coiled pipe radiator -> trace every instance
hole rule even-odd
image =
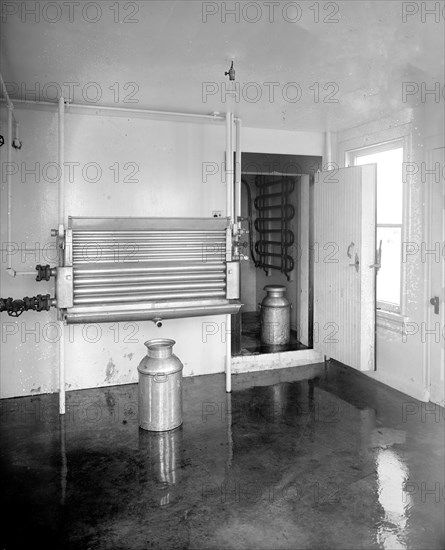
[[[266,271],[272,269],[280,270],[290,280],[289,274],[294,268],[295,264],[291,254],[294,241],[294,235],[290,225],[295,215],[295,208],[290,202],[290,198],[295,189],[295,179],[291,177],[282,177],[276,178],[272,176],[269,180],[263,175],[257,175],[255,182],[258,193],[254,202],[257,212],[257,217],[254,223],[258,238],[255,244],[255,251],[257,255],[256,267],[262,268]]]
[[[56,303],[62,319],[68,323],[82,323],[151,320],[160,323],[162,319],[236,313],[241,307],[239,300],[239,262],[232,261],[232,235],[229,220],[222,218],[75,218],[71,217],[63,235],[59,235],[59,246],[63,251],[62,266],[58,268],[56,278]]]

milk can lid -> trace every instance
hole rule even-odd
[[[273,284],[275,285],[266,285],[263,290],[264,290],[267,292],[271,291],[274,292],[284,292],[286,291],[286,287],[283,285],[277,285]]]

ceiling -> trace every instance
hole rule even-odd
[[[52,100],[58,91],[52,83],[58,83],[67,96],[70,88],[73,102],[79,103],[204,113],[232,111],[242,117],[244,126],[311,131],[338,130],[380,118],[407,106],[403,100],[402,87],[404,82],[425,83],[430,88],[437,82],[444,83],[444,48],[445,18],[436,24],[432,15],[423,23],[419,12],[402,21],[402,1],[281,2],[271,13],[271,2],[130,1],[107,1],[90,2],[90,8],[84,14],[77,3],[62,3],[58,11],[54,6],[55,2],[16,2],[15,13],[4,17],[1,27],[1,48],[0,69],[13,98],[24,98],[26,89],[39,89],[39,99]],[[224,74],[233,59],[236,72],[237,95],[224,93],[232,84]],[[239,21],[223,10],[239,5]],[[38,5],[38,16],[25,12]],[[319,8],[319,21],[315,22],[317,4]],[[420,98],[409,95],[410,104]]]

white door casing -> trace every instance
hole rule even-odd
[[[314,186],[314,349],[349,366],[362,371],[375,369],[375,289],[376,223],[376,164],[372,164],[332,170],[315,174]]]
[[[433,149],[429,154],[429,159],[432,167],[440,168],[430,175],[426,183],[428,190],[427,219],[427,225],[424,261],[426,262],[428,291],[427,295],[428,305],[424,343],[427,347],[428,388],[431,401],[444,407],[444,388],[445,352],[444,348],[445,332],[445,299],[444,295],[445,281],[445,261],[444,257],[445,249],[445,180],[444,176],[445,156],[445,147]],[[436,310],[429,300],[438,297],[438,305]]]

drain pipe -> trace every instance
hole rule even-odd
[[[58,105],[58,158],[59,170],[58,193],[58,221],[59,225],[58,229],[59,237],[63,239],[64,233],[65,212],[64,197],[64,139],[64,134],[65,130],[64,125],[65,105],[63,97],[60,97]],[[59,353],[59,414],[65,414],[65,326],[63,320],[59,321],[60,330]]]
[[[227,111],[226,116],[226,163],[225,168],[226,190],[226,215],[229,219],[230,223],[230,231],[233,231],[234,216],[233,185],[233,147],[232,140],[233,114]],[[231,315],[227,313],[226,318],[225,336],[226,340],[225,370],[226,392],[231,392],[231,363],[232,359],[231,354]],[[232,243],[230,241],[228,248],[227,261],[231,261],[232,257]],[[232,241],[232,233],[231,236],[231,241]]]

